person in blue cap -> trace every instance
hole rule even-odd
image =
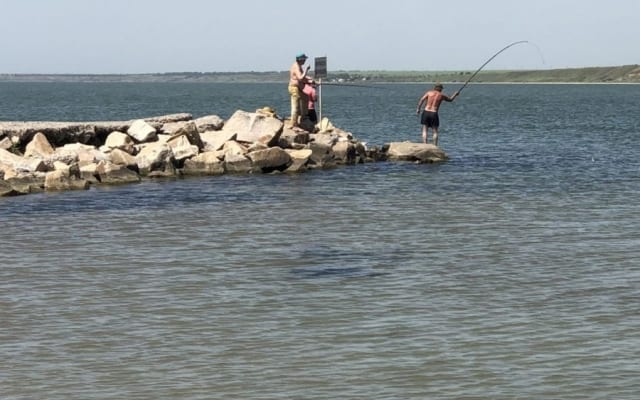
[[[290,69],[290,80],[288,86],[288,90],[291,100],[291,128],[295,131],[304,131],[299,125],[299,118],[303,117],[302,113],[306,108],[306,104],[302,104],[304,96],[302,91],[307,80],[307,74],[310,69],[308,64],[305,69],[303,67],[308,57],[303,53],[296,54],[296,59]]]

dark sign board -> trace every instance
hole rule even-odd
[[[315,61],[314,74],[314,78],[326,78],[327,76],[327,57],[317,57],[313,60]]]

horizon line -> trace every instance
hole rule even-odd
[[[49,75],[72,76],[95,76],[116,75],[120,76],[127,75],[161,75],[184,74],[282,74],[288,72],[287,70],[268,70],[264,71],[246,70],[244,71],[178,71],[156,72],[0,72],[0,75],[17,75],[21,76],[30,75]],[[469,72],[474,70],[460,69],[442,69],[438,70],[406,69],[373,69],[369,70],[363,69],[342,69],[329,72],[332,73],[359,72],[388,72],[395,73],[416,72],[447,73],[464,71]],[[616,68],[636,66],[640,66],[640,64],[626,64],[622,65],[597,66],[575,67],[537,68],[490,69],[487,69],[481,72],[527,71],[546,71],[561,70],[584,69],[611,68]]]

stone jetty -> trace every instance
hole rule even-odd
[[[135,183],[145,179],[200,175],[219,175],[227,173],[299,173],[311,169],[325,169],[342,165],[393,160],[427,163],[444,161],[448,156],[436,146],[409,142],[396,142],[369,148],[350,133],[336,127],[326,118],[317,125],[302,124],[306,131],[294,133],[270,106],[251,112],[238,110],[226,121],[214,114],[194,119],[191,114],[184,113],[126,121],[84,122],[0,122],[0,196],[16,195],[47,191],[86,189],[93,185]]]

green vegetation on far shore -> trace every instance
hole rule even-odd
[[[288,78],[288,71],[279,71],[257,72],[185,72],[134,74],[0,74],[0,82],[163,82],[218,82],[223,83],[286,82]],[[622,66],[573,68],[538,70],[484,70],[477,74],[472,82],[502,83],[640,83],[640,64]],[[436,82],[464,82],[471,77],[474,71],[330,71],[324,81],[333,82],[405,83]]]

